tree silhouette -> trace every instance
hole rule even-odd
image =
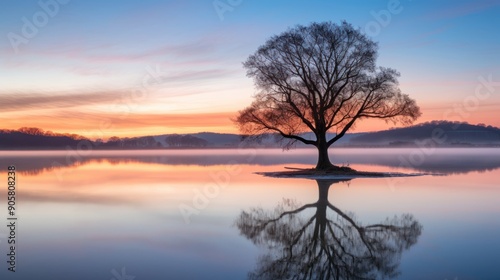
[[[261,208],[255,208],[241,213],[236,222],[241,233],[255,244],[267,248],[269,252],[259,258],[257,268],[249,274],[249,279],[368,279],[391,278],[396,277],[402,251],[408,249],[415,244],[421,233],[422,227],[410,214],[396,216],[381,223],[364,226],[355,219],[354,214],[348,214],[343,212],[328,201],[328,192],[331,185],[342,180],[317,180],[319,191],[319,198],[317,202],[300,206],[294,201],[286,199],[272,211],[266,211]],[[327,214],[329,208],[333,215]]]
[[[244,134],[257,136],[267,132],[277,133],[281,137],[288,140],[285,144],[285,148],[289,148],[297,141],[317,147],[319,156],[316,169],[336,169],[329,160],[328,148],[343,136],[359,120],[369,118],[382,119],[396,123],[410,124],[420,116],[420,110],[415,101],[399,90],[397,78],[399,74],[395,69],[376,67],[377,44],[364,35],[360,30],[345,22],[339,25],[329,22],[312,24],[308,26],[298,26],[271,38],[243,63],[248,76],[253,78],[259,92],[251,105],[241,111],[235,120]],[[313,132],[316,139],[310,140],[303,137],[304,132]],[[331,139],[327,139],[327,132],[336,133]]]

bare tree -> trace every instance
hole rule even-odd
[[[398,277],[398,268],[402,252],[408,249],[417,242],[422,230],[421,224],[410,214],[406,214],[399,217],[395,216],[380,223],[369,225],[363,225],[355,219],[354,214],[345,213],[328,201],[328,190],[331,185],[340,181],[318,180],[319,195],[318,202],[301,205],[291,200],[285,200],[272,211],[266,211],[261,208],[255,208],[248,211],[243,211],[236,221],[237,226],[242,234],[254,243],[265,248],[269,251],[260,257],[256,269],[248,275],[250,279],[384,279]]]
[[[399,74],[395,69],[376,67],[377,44],[364,35],[360,30],[345,22],[339,25],[329,22],[312,24],[308,26],[298,26],[271,38],[243,63],[248,76],[253,78],[258,91],[251,105],[241,111],[235,120],[242,133],[257,136],[266,132],[273,132],[286,139],[285,148],[289,148],[297,141],[317,147],[319,155],[316,169],[331,169],[336,167],[331,164],[328,155],[328,148],[343,136],[359,120],[370,118],[382,119],[396,123],[410,124],[420,116],[420,110],[415,101],[399,90],[397,78]],[[306,132],[313,132],[316,139],[311,141],[302,136]],[[334,133],[333,137],[327,139],[328,132]]]

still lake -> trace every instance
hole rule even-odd
[[[475,149],[457,148],[419,151],[415,149],[330,149],[331,160],[336,164],[349,166],[358,170],[425,173],[430,175],[399,178],[362,178],[340,181],[318,181],[307,179],[272,178],[259,175],[254,172],[282,170],[286,167],[310,167],[316,160],[315,150],[303,149],[284,151],[277,149],[106,151],[92,151],[85,155],[62,151],[0,151],[0,176],[2,184],[0,200],[0,279],[117,279],[153,280],[158,279],[244,279],[251,277],[266,279],[292,278],[297,274],[302,279],[317,279],[322,276],[341,279],[374,278],[417,279],[500,279],[500,149],[488,148]],[[16,166],[16,273],[8,271],[7,184],[7,165]]]

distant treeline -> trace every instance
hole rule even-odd
[[[65,146],[76,147],[81,141],[91,141],[84,137],[76,134],[67,134],[56,133],[49,131],[44,131],[38,128],[23,127],[17,130],[0,130],[0,148],[5,149],[15,149],[19,148],[24,149],[33,149],[37,148],[50,149],[57,149],[67,147]]]
[[[85,149],[91,144],[92,148],[115,149],[134,149],[157,148],[164,148],[169,147],[173,148],[186,147],[197,147],[202,148],[208,146],[208,141],[192,135],[182,135],[174,134],[163,137],[157,136],[133,137],[134,138],[127,137],[121,138],[116,136],[110,137],[106,142],[101,139],[93,140],[77,134],[67,134],[55,133],[51,131],[45,131],[39,128],[23,127],[17,130],[0,130],[0,149],[63,149],[67,147]]]
[[[204,132],[191,134],[167,134],[155,136],[131,137],[122,138],[114,136],[105,141],[101,139],[92,140],[77,134],[64,134],[45,131],[39,128],[24,127],[17,130],[0,130],[0,149],[6,150],[23,149],[64,149],[68,148],[93,149],[143,149],[186,148],[231,148],[238,147],[248,137],[242,135]],[[482,124],[473,125],[464,122],[434,121],[403,128],[398,128],[375,132],[348,134],[334,145],[346,147],[414,147],[423,141],[432,141],[437,146],[445,147],[470,146],[500,146],[500,129],[495,127]],[[273,135],[268,135],[251,144],[258,147],[280,147]],[[314,135],[308,134],[303,136],[314,140]],[[296,145],[301,148],[305,145]]]

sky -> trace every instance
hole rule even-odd
[[[358,27],[380,45],[377,65],[394,68],[401,73],[400,89],[416,100],[422,111],[422,116],[416,123],[434,120],[466,121],[475,124],[481,123],[500,127],[500,33],[500,0],[465,1],[461,0],[425,1],[399,0],[367,1],[324,1],[280,0],[274,1],[226,0],[184,1],[136,0],[105,1],[89,0],[26,0],[22,1],[4,1],[0,13],[0,129],[16,129],[27,126],[63,133],[75,133],[94,138],[124,137],[173,133],[189,133],[206,131],[237,134],[237,128],[231,120],[242,109],[250,104],[256,91],[252,79],[247,77],[242,62],[269,38],[299,24],[328,21],[339,23],[344,20]],[[357,123],[354,132],[371,131],[392,128],[395,124],[368,120]]]

